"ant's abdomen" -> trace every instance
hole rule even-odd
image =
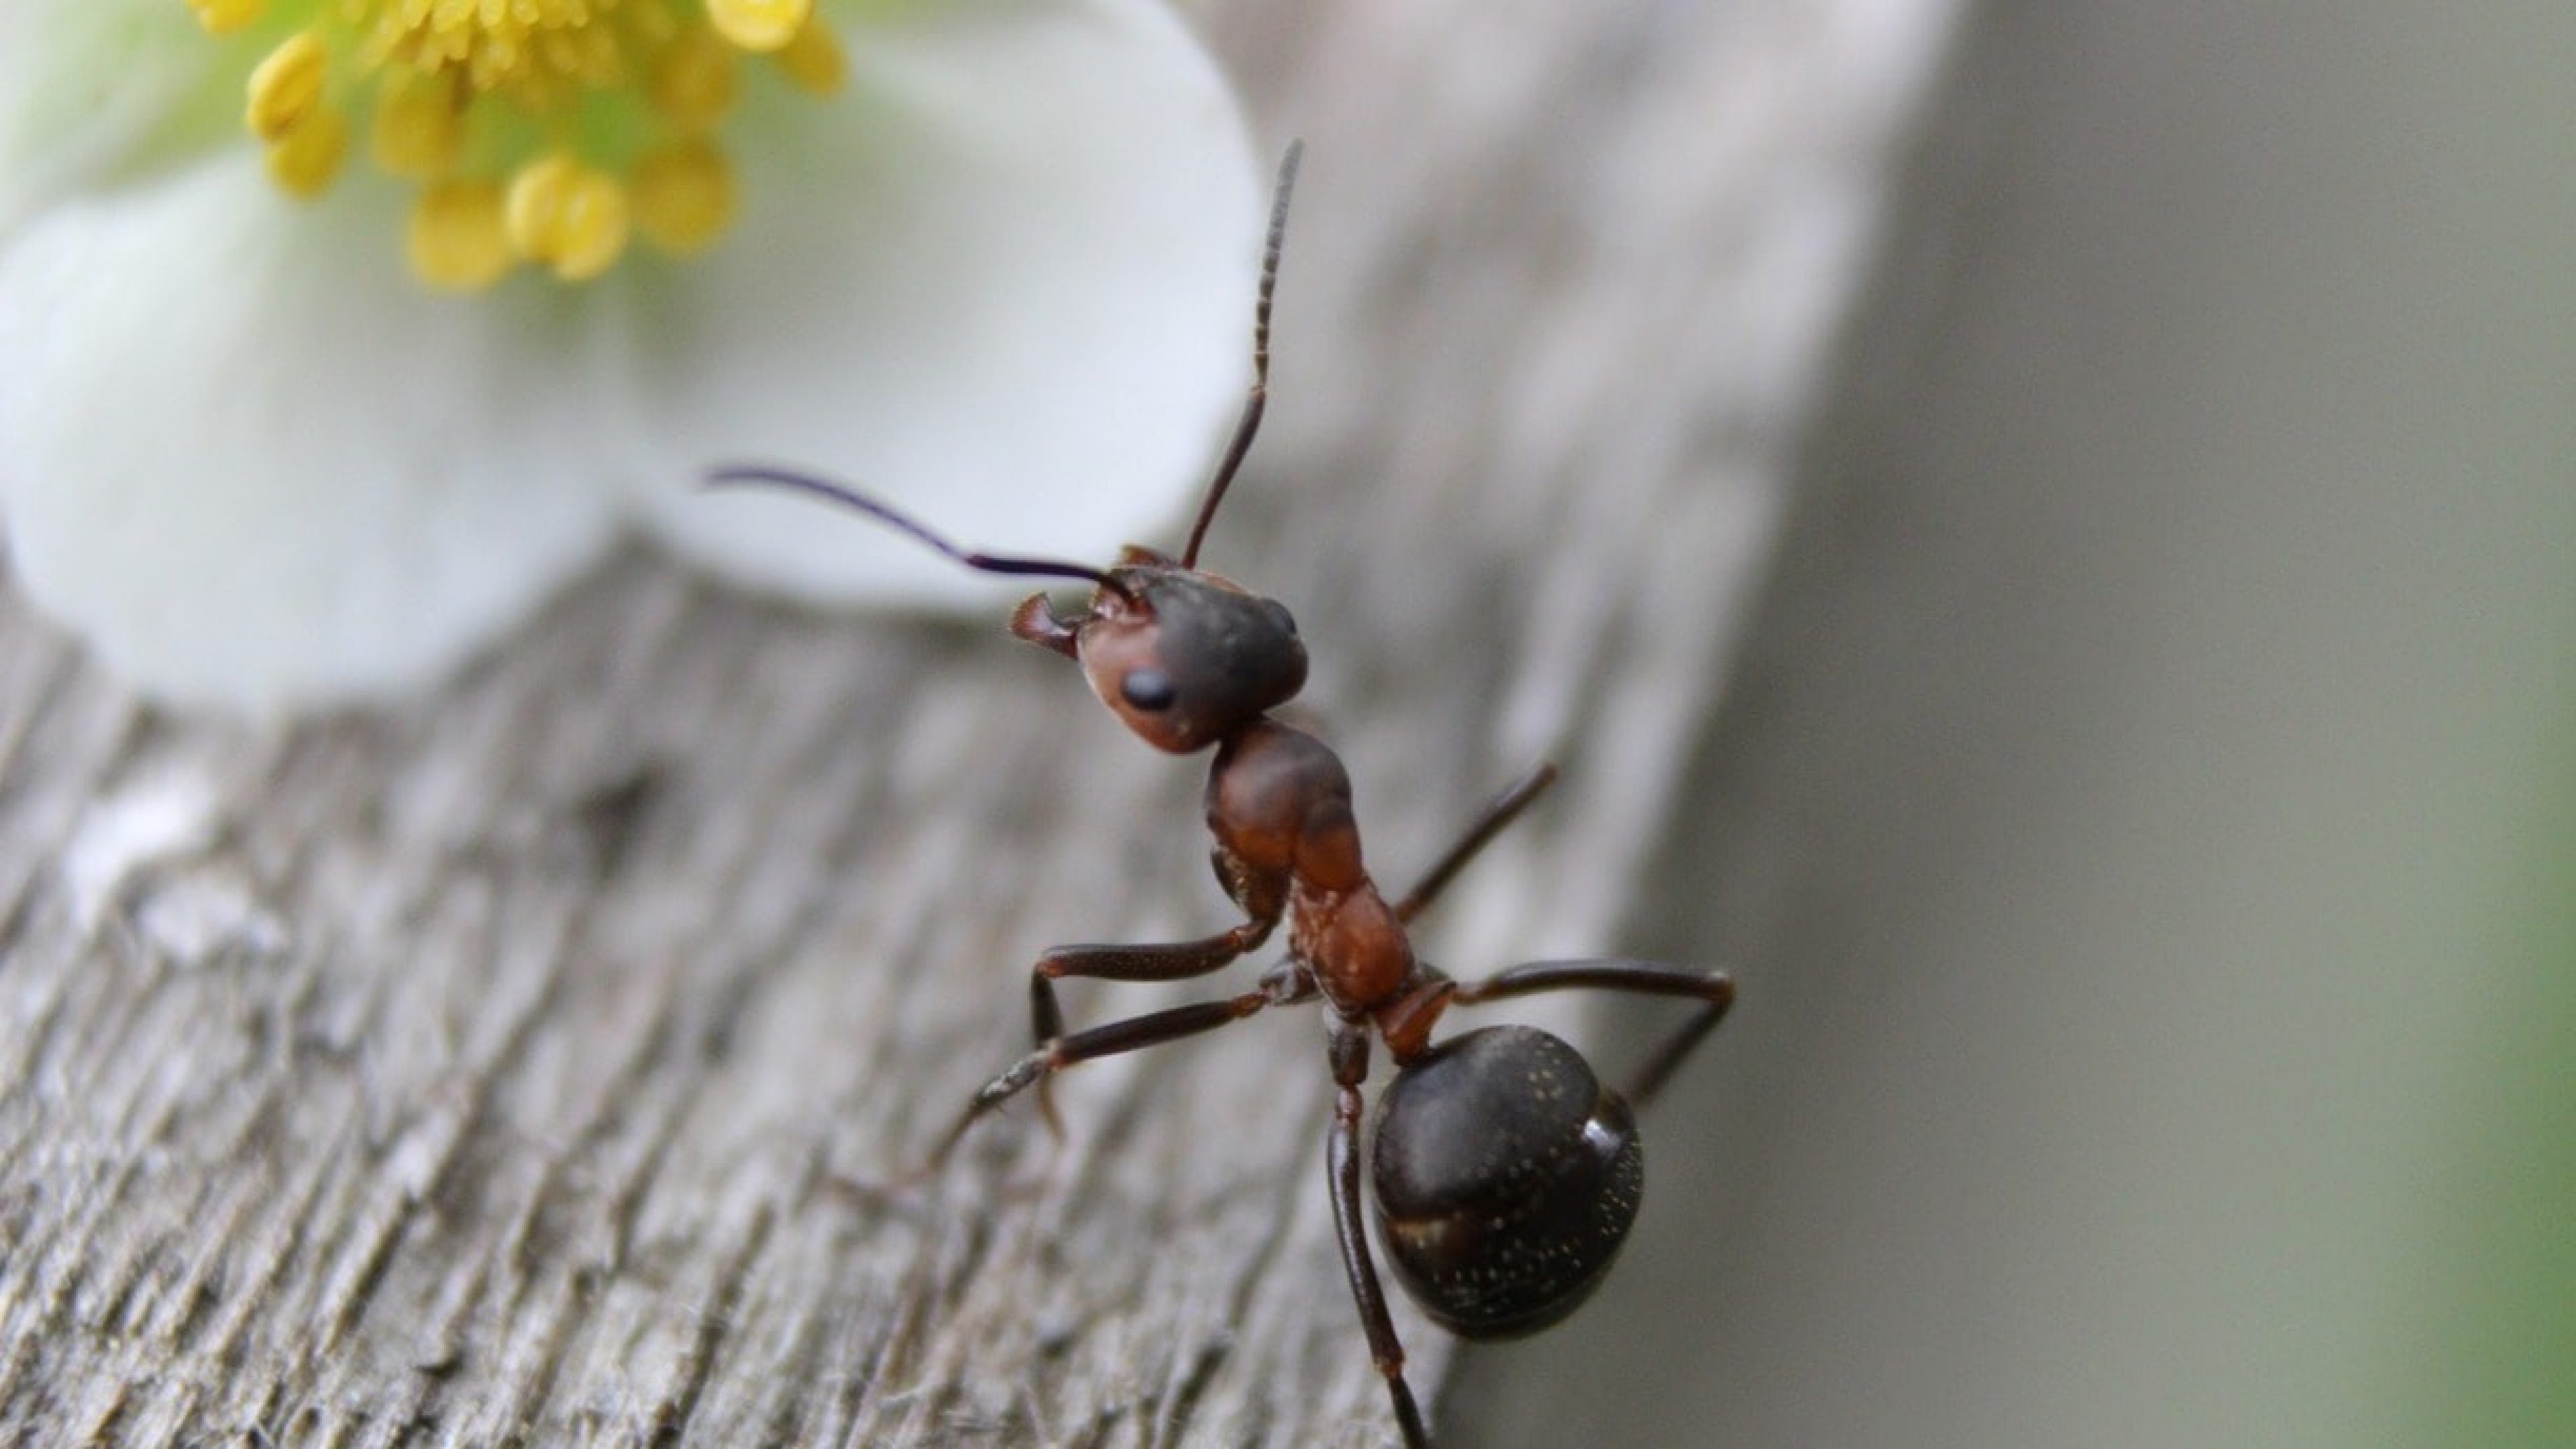
[[[1533,1027],[1504,1026],[1477,1030],[1438,1044],[1399,1073],[1379,1098],[1371,1158],[1376,1218],[1396,1278],[1432,1319],[1465,1338],[1497,1340],[1543,1330],[1579,1307],[1605,1275],[1633,1224],[1642,1188],[1642,1144],[1625,1100],[1600,1085],[1585,1060],[1567,1043]]]

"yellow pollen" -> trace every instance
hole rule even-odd
[[[453,88],[435,79],[408,72],[389,82],[375,109],[370,149],[377,165],[389,174],[406,179],[429,180],[445,175],[456,166],[464,142],[464,116]]]
[[[786,45],[805,24],[812,8],[811,0],[704,0],[709,21],[728,40],[741,48],[758,52],[775,51]]]
[[[507,274],[517,260],[506,224],[503,189],[497,182],[486,180],[453,180],[434,183],[422,192],[411,216],[408,237],[408,258],[415,274],[432,285],[451,290],[470,291],[488,287]]]
[[[829,95],[837,92],[846,79],[847,61],[838,39],[827,22],[818,16],[810,18],[773,57],[781,70],[803,90],[816,95]]]
[[[478,93],[520,91],[522,99],[540,105],[562,101],[578,89],[624,83],[618,18],[627,10],[652,10],[631,0],[355,0],[344,8],[373,15],[361,22],[363,52],[373,64],[392,63],[426,74],[455,71]]]
[[[623,252],[630,226],[625,191],[611,176],[585,167],[570,154],[556,153],[522,168],[509,183],[505,207],[505,223],[512,246],[525,258],[550,266],[560,278],[570,281],[586,281],[603,273]]]
[[[574,282],[614,267],[637,232],[664,253],[689,257],[719,242],[732,228],[740,202],[738,178],[718,131],[754,91],[825,95],[845,85],[850,62],[814,0],[184,0],[206,33],[235,37],[252,66],[244,88],[243,124],[262,145],[274,184],[301,199],[332,187],[353,152],[416,190],[406,243],[412,270],[432,286],[468,291],[492,286],[524,260]],[[746,52],[769,57],[771,68],[745,67]]]
[[[279,142],[320,108],[329,71],[329,53],[321,37],[310,30],[297,33],[268,54],[253,71],[248,82],[245,124],[256,137],[268,142]]]
[[[336,111],[315,111],[293,130],[268,143],[268,180],[276,180],[278,190],[302,201],[310,201],[328,190],[348,152],[348,117]]]
[[[722,153],[708,141],[695,138],[674,143],[646,157],[638,164],[630,180],[636,225],[661,251],[685,258],[703,252],[729,229],[735,210],[736,195],[732,170]]]
[[[342,113],[333,109],[319,109],[306,116],[297,126],[270,144],[265,158],[272,181],[297,199],[310,199],[323,193],[334,180],[346,155],[348,122]]]
[[[265,9],[264,0],[188,0],[203,28],[212,35],[229,35],[246,28],[257,20]]]
[[[695,24],[681,31],[656,59],[649,83],[649,95],[657,110],[685,130],[702,130],[717,123],[733,106],[737,90],[736,52],[710,27]]]

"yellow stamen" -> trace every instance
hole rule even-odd
[[[558,276],[569,281],[585,281],[603,274],[622,255],[629,236],[629,209],[625,189],[614,179],[600,172],[585,172],[565,203],[558,231],[558,248],[552,263]]]
[[[743,49],[768,53],[784,47],[805,24],[812,8],[811,0],[705,0],[708,19],[725,38]]]
[[[811,94],[826,95],[836,93],[847,78],[847,60],[837,36],[825,20],[818,16],[809,19],[773,57],[782,72],[801,88]]]
[[[266,56],[253,71],[247,86],[246,126],[260,139],[274,143],[286,137],[320,108],[329,68],[329,53],[320,36],[310,31],[298,32]]]
[[[722,152],[705,140],[693,139],[670,144],[641,160],[630,179],[636,225],[660,250],[684,258],[705,251],[729,229],[735,212],[736,194],[733,172]]]
[[[284,136],[271,142],[266,153],[267,170],[277,186],[299,199],[312,199],[327,189],[336,176],[347,152],[348,127],[345,116],[334,108],[314,110]]]
[[[454,89],[434,78],[407,73],[389,84],[374,111],[370,150],[377,165],[389,174],[406,179],[425,180],[444,175],[454,168],[463,146],[464,120]]]
[[[656,59],[648,90],[656,109],[684,129],[701,130],[712,126],[732,108],[737,88],[736,50],[707,25],[693,25],[680,32]]]
[[[264,0],[188,0],[203,27],[210,34],[221,36],[236,33],[254,23],[265,9]]]
[[[557,152],[523,168],[510,180],[506,202],[506,229],[513,246],[523,256],[543,260],[549,253],[556,220],[562,210],[563,200],[579,171],[579,164],[572,156]]]
[[[504,193],[497,182],[482,180],[453,180],[434,183],[422,193],[412,213],[408,236],[408,257],[414,273],[434,286],[461,291],[481,290],[505,276],[517,260],[505,221]]]
[[[753,87],[828,95],[846,85],[850,59],[814,0],[185,0],[206,32],[247,35],[244,125],[262,142],[275,184],[301,198],[330,187],[355,146],[382,172],[418,187],[407,241],[413,270],[432,285],[470,290],[492,285],[524,259],[574,281],[599,275],[622,256],[637,231],[661,251],[684,257],[711,247],[731,229],[740,201],[738,179],[717,132]],[[769,57],[778,78],[745,69],[745,52]]]
[[[523,168],[510,182],[505,207],[506,226],[511,243],[522,256],[550,266],[561,279],[584,281],[602,274],[622,254],[630,228],[626,193],[614,178],[582,166],[574,157],[559,152]]]

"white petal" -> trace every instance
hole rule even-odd
[[[607,544],[620,506],[607,474],[631,459],[593,457],[610,433],[580,380],[596,371],[539,328],[548,292],[458,299],[424,293],[402,270],[399,219],[339,193],[321,208],[293,206],[268,187],[248,146],[143,189],[55,206],[0,253],[0,504],[24,588],[131,680],[155,695],[264,709],[374,695],[424,682],[497,634]]]
[[[197,83],[226,53],[176,0],[0,0],[0,239],[8,236],[41,206],[72,189],[132,162],[136,149],[168,122],[181,106],[208,100]],[[225,131],[210,115],[208,135],[219,139]]]
[[[989,600],[993,586],[876,527],[819,517],[811,500],[705,493],[694,480],[711,463],[765,460],[825,472],[887,497],[968,546],[1103,561],[1118,542],[1172,529],[1245,395],[1265,185],[1230,90],[1210,59],[1168,9],[1145,0],[1020,0],[965,6],[905,7],[845,31],[852,70],[844,97],[740,139],[744,218],[738,235],[653,293],[650,401],[672,439],[643,496],[647,519],[673,547],[740,580],[814,598],[901,602]]]

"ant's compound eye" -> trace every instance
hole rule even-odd
[[[1269,617],[1282,633],[1294,637],[1297,633],[1297,626],[1292,614],[1284,605],[1275,600],[1264,599],[1262,603]]]
[[[1120,682],[1120,694],[1127,704],[1141,711],[1158,712],[1167,709],[1177,700],[1177,689],[1171,677],[1161,669],[1142,667],[1129,671]]]

